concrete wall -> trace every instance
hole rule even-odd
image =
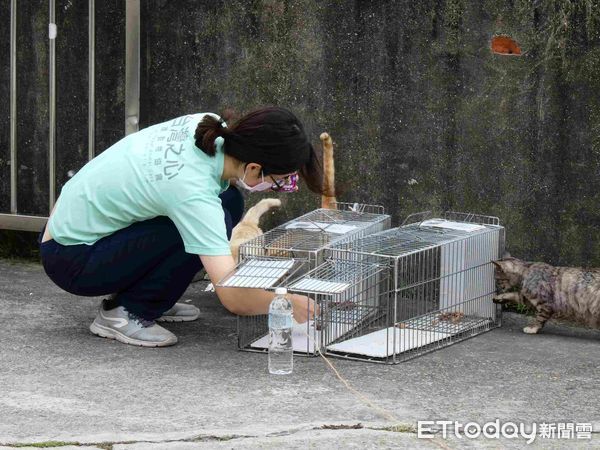
[[[335,140],[337,177],[344,187],[343,200],[384,204],[398,221],[410,213],[426,209],[469,211],[499,216],[508,229],[508,247],[515,256],[566,265],[600,265],[600,31],[600,8],[595,0],[502,1],[498,0],[342,1],[294,0],[227,1],[143,0],[142,5],[142,127],[181,114],[198,111],[220,111],[229,106],[241,111],[268,104],[288,105],[302,118],[317,144],[320,131],[328,130]],[[19,83],[19,201],[22,213],[47,214],[47,1],[20,2]],[[87,151],[87,2],[58,1],[58,185],[67,181],[67,172],[84,164]],[[97,154],[123,134],[124,68],[124,1],[97,2]],[[8,0],[0,1],[0,211],[8,212]],[[318,205],[318,199],[305,191],[287,198],[286,207],[272,219],[281,220]],[[523,56],[502,56],[490,52],[490,37],[504,33],[518,41]]]

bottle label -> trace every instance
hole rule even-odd
[[[281,329],[292,328],[292,318],[291,314],[269,314],[269,329]]]

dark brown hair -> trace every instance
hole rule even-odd
[[[209,156],[215,156],[216,152],[215,139],[222,136],[224,140],[223,152],[245,163],[256,163],[262,165],[263,175],[276,174],[285,174],[298,171],[310,190],[317,193],[323,193],[323,172],[321,160],[305,133],[303,125],[292,112],[284,108],[276,107],[267,107],[250,112],[229,126],[225,126],[224,122],[211,115],[205,115],[197,127],[195,134],[195,143],[197,147]]]

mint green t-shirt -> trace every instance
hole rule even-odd
[[[227,238],[223,212],[219,196],[228,186],[228,182],[221,180],[224,165],[223,138],[216,139],[217,155],[211,158],[195,146],[194,132],[204,113],[184,116],[149,127],[122,139],[90,161],[72,178],[63,187],[48,227],[53,238],[62,245],[93,244],[100,239],[136,222],[151,219],[158,216],[167,216],[173,221],[181,236],[187,253],[203,255],[231,255]]]

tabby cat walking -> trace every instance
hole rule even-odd
[[[508,303],[529,305],[535,309],[536,315],[533,321],[522,330],[526,333],[531,334],[539,333],[548,319],[562,319],[579,323],[591,327],[600,328],[600,269],[589,269],[565,267],[555,267],[545,263],[535,262],[527,262],[511,257],[507,257],[495,262],[496,268],[496,279],[501,293],[494,298],[495,303]]]

